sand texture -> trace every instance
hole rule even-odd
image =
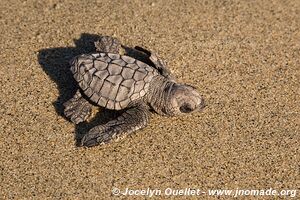
[[[210,189],[299,189],[296,197],[300,198],[300,108],[300,1],[192,1],[167,1],[161,0],[147,1],[106,1],[50,0],[46,1],[28,0],[0,0],[0,53],[1,57],[0,84],[0,136],[0,199],[143,199],[147,196],[114,196],[111,191],[116,187],[123,191],[127,188],[136,189],[196,188],[206,191]],[[63,117],[63,103],[70,98],[76,89],[76,85],[69,70],[68,62],[73,56],[93,50],[93,42],[98,35],[111,35],[117,37],[125,44],[131,46],[139,45],[153,50],[163,57],[178,80],[196,86],[204,97],[207,105],[204,111],[180,117],[168,118],[153,114],[147,127],[121,140],[106,145],[88,149],[76,147],[76,135],[84,134],[92,127],[113,118],[114,114],[93,110],[93,117],[87,122],[76,126]],[[200,196],[171,196],[176,199],[196,199]],[[204,193],[201,199],[218,199]],[[280,198],[268,196],[259,199],[269,199]],[[167,197],[162,195],[154,198],[163,199]],[[229,199],[225,195],[219,199]]]

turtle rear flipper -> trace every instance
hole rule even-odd
[[[68,101],[64,103],[65,108],[64,111],[65,116],[70,119],[73,123],[78,124],[81,122],[85,121],[89,116],[91,114],[92,106],[85,98],[81,95],[80,90],[77,90],[76,94],[69,100]]]
[[[102,36],[99,40],[94,43],[97,52],[113,53],[118,54],[119,54],[121,46],[121,42],[117,39],[113,37],[107,36]]]
[[[140,106],[130,108],[125,111],[118,118],[107,123],[103,125],[96,126],[89,131],[82,139],[81,142],[82,146],[92,147],[103,143],[107,143],[113,139],[133,132],[142,128],[146,127],[147,123],[148,123],[149,113],[147,106],[143,105],[138,105]]]

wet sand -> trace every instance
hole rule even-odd
[[[51,199],[142,199],[146,196],[112,196],[112,189],[158,189],[163,191],[167,188],[181,189],[194,188],[206,191],[210,189],[296,189],[300,192],[299,166],[300,116],[299,110],[300,100],[300,1],[215,1],[131,1],[127,3],[120,1],[91,1],[87,4],[80,1],[21,1],[0,1],[0,34],[1,69],[0,74],[1,93],[0,104],[0,128],[2,136],[0,143],[0,199],[43,199],[47,197]],[[75,126],[62,115],[63,104],[73,93],[76,87],[68,68],[68,62],[73,56],[93,50],[92,43],[98,35],[111,35],[120,39],[123,43],[131,46],[138,45],[152,49],[164,58],[179,81],[195,85],[206,99],[207,108],[202,112],[181,117],[167,118],[152,114],[149,126],[117,142],[89,149],[76,147],[76,135],[85,133],[94,125],[105,122],[110,116],[95,109],[89,122]],[[206,194],[202,194],[202,199],[212,199]],[[156,199],[167,197],[159,194]]]

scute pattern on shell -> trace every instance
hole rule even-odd
[[[94,54],[85,54],[75,57],[71,63],[71,70],[76,80],[86,96],[92,101],[103,107],[110,109],[119,110],[126,108],[129,103],[144,96],[148,91],[150,83],[154,76],[158,76],[158,72],[152,67],[142,62],[127,56],[120,56],[119,54],[107,53],[96,53]]]

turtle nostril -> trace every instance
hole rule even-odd
[[[182,113],[189,113],[193,111],[193,110],[189,104],[186,103],[184,104],[179,108]]]
[[[201,103],[199,104],[199,108],[204,108],[206,105],[204,99],[201,99]]]

